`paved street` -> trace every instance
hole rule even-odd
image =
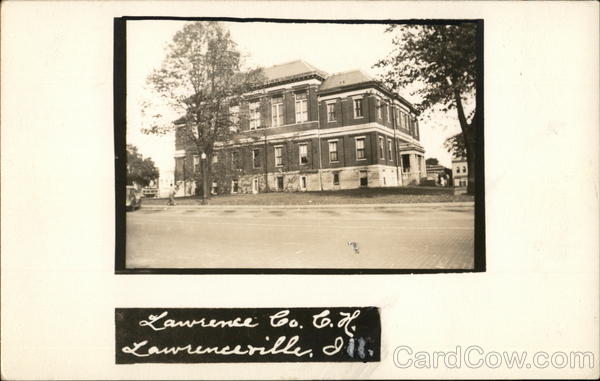
[[[434,205],[394,206],[302,208],[287,207],[277,208],[242,208],[234,206],[205,208],[168,207],[145,207],[135,212],[127,212],[127,234],[126,255],[128,268],[349,268],[468,269],[473,267],[474,210],[472,204],[466,205]],[[347,242],[357,242],[358,255]]]

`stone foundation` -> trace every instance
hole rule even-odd
[[[370,166],[333,169],[324,169],[320,172],[281,172],[269,173],[267,178],[268,184],[268,191],[273,192],[279,191],[290,192],[354,189],[362,187],[361,182],[361,172],[366,172],[367,182],[366,187],[372,188],[377,187],[387,187],[400,186],[404,184],[398,182],[397,170],[395,166],[375,165]],[[253,184],[255,178],[258,183],[258,193],[266,192],[265,179],[265,175],[246,175],[238,177],[238,193],[254,193]],[[338,183],[334,184],[334,177],[337,172],[338,176]],[[305,187],[303,187],[303,177],[305,180]],[[418,181],[418,176],[415,176],[415,180]],[[279,182],[278,178],[283,178]]]

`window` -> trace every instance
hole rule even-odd
[[[253,162],[253,167],[256,168],[260,168],[260,150],[256,149],[254,150],[252,150]]]
[[[307,177],[305,176],[301,176],[300,179],[300,189],[302,190],[306,190],[307,188]]]
[[[239,152],[237,151],[233,151],[232,154],[232,168],[235,169],[239,169],[241,168],[240,163],[241,165],[239,158]]]
[[[383,137],[379,137],[378,139],[379,147],[379,155],[380,159],[384,159],[384,139]]]
[[[392,151],[392,141],[388,139],[387,141],[388,149],[388,160],[393,160]]]
[[[339,185],[339,172],[334,172],[333,175],[333,185]]]
[[[307,148],[307,144],[300,144],[299,147],[299,161],[301,165],[309,164],[308,163],[308,157]]]
[[[260,106],[259,102],[252,102],[254,103],[250,103],[249,107],[250,115],[250,130],[254,130],[255,129],[260,128]]]
[[[232,180],[231,191],[231,193],[238,193],[239,191],[239,184],[237,179],[233,179],[235,180]]]
[[[300,93],[295,95],[296,99],[295,103],[296,119],[296,123],[300,123],[305,122],[308,120],[307,108],[307,95],[305,91],[304,93]]]
[[[335,110],[335,103],[329,103],[331,104],[327,104],[327,121],[330,122],[334,122],[336,121]]]
[[[359,160],[364,160],[365,158],[365,138],[356,138],[356,159]]]
[[[233,106],[229,108],[229,120],[231,124],[229,128],[231,132],[237,132],[239,129],[239,106]]]
[[[382,107],[381,102],[378,98],[376,101],[377,114],[377,118],[379,119],[382,119]]]
[[[278,176],[277,179],[277,191],[283,191],[284,184],[284,180],[283,176]]]
[[[283,166],[282,147],[283,146],[276,146],[275,148],[274,146],[275,160],[275,166],[277,167],[281,167]]]
[[[360,186],[363,187],[367,187],[368,185],[368,175],[367,171],[360,171],[359,177],[360,179]]]
[[[283,97],[281,96],[276,96],[278,97],[273,97],[271,101],[272,105],[272,127],[277,127],[283,125]]]
[[[388,120],[388,106],[389,105],[385,104],[382,106],[383,110],[383,118],[386,123]]]
[[[402,168],[403,172],[410,172],[410,159],[409,155],[403,155],[401,156],[402,160]]]
[[[402,123],[400,116],[401,115],[398,109],[396,107],[394,110],[395,120],[395,124],[394,122],[395,128],[397,128],[402,127],[401,123]]]
[[[200,164],[200,159],[199,155],[193,155],[193,171],[194,173],[198,172]]]
[[[363,99],[354,99],[353,106],[354,104],[354,118],[358,118],[363,117],[362,100]]]
[[[403,113],[404,127],[404,129],[408,130],[409,128],[409,116],[405,113]]]
[[[467,169],[466,166],[463,166],[463,173],[467,173]]]
[[[338,147],[338,141],[336,140],[332,141],[330,141],[328,142],[329,148],[329,161],[333,163],[334,162],[338,162],[338,150],[337,145]]]

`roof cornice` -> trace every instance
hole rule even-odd
[[[407,107],[416,114],[419,114],[418,110],[408,101],[404,98],[390,90],[380,82],[376,80],[372,80],[354,84],[339,86],[332,88],[324,90],[319,90],[319,95],[323,95],[322,96],[334,94],[339,92],[343,92],[362,89],[372,87],[376,88],[390,97],[399,101]]]

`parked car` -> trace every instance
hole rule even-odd
[[[143,197],[142,193],[133,186],[127,186],[126,189],[126,206],[127,210],[133,211],[140,208],[142,203],[142,199]]]

